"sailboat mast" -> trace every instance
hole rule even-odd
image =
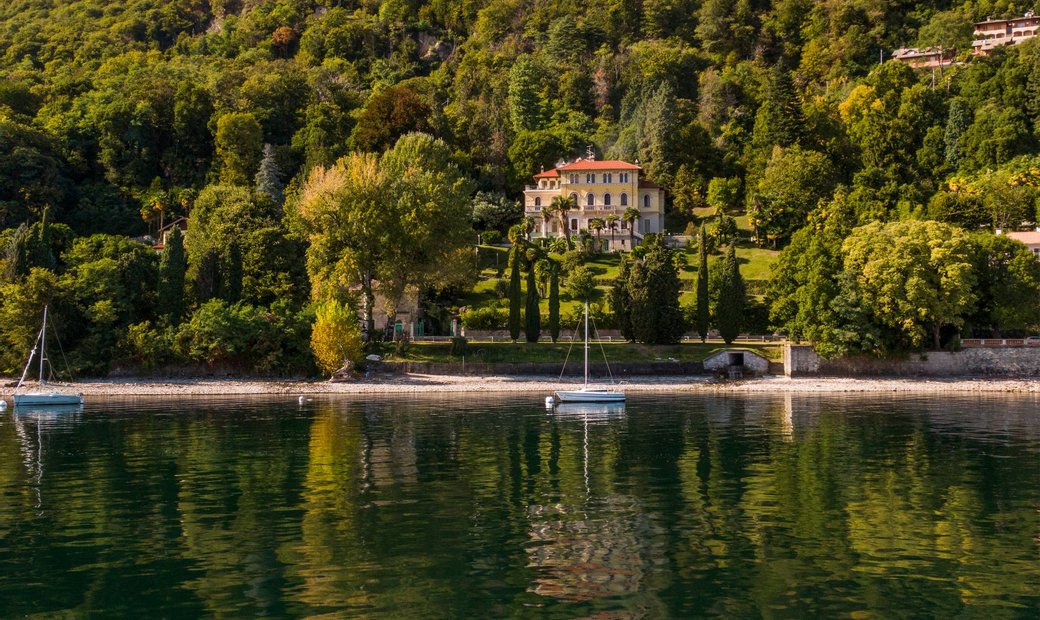
[[[20,388],[24,383],[30,369],[40,341],[40,333],[38,333],[36,342],[34,344],[30,352],[29,358],[26,365],[23,370],[21,377],[15,387]]]
[[[587,299],[584,306],[585,314],[585,319],[584,350],[584,383],[586,390],[588,386],[588,359],[589,343],[588,320],[589,308]]]
[[[44,306],[43,324],[41,329],[40,342],[39,373],[39,381],[41,385],[45,383],[44,371],[45,349],[46,330],[47,322],[48,306]]]

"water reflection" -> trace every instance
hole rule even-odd
[[[635,617],[905,615],[1029,616],[1040,604],[1036,528],[1040,494],[1040,430],[1034,397],[983,398],[825,397],[789,395],[773,398],[637,397],[620,409],[560,407],[548,414],[540,403],[513,399],[334,399],[168,402],[127,400],[64,415],[32,413],[0,416],[0,590],[4,615],[144,615],[160,606],[167,615],[503,616],[522,615]]]

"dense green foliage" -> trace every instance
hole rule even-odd
[[[102,372],[115,361],[144,358],[146,332],[165,344],[213,299],[230,308],[253,308],[269,327],[308,319],[307,304],[333,299],[372,312],[378,287],[392,316],[406,290],[454,300],[474,279],[463,248],[481,231],[503,232],[521,217],[516,198],[531,174],[591,147],[599,155],[639,161],[647,176],[667,188],[679,228],[714,206],[713,242],[791,247],[775,274],[774,323],[792,334],[844,343],[839,349],[889,350],[924,342],[917,332],[875,346],[873,336],[844,334],[857,323],[858,301],[840,296],[844,238],[857,226],[914,219],[930,220],[974,234],[1033,226],[1040,194],[1040,43],[1033,41],[968,58],[972,20],[1036,7],[987,2],[846,2],[762,1],[527,3],[503,0],[350,3],[315,0],[198,1],[194,0],[25,0],[0,7],[0,275],[5,291],[0,311],[46,298],[35,285],[52,279],[83,367]],[[1023,259],[998,260],[998,271],[985,276],[975,254],[971,300],[951,311],[905,306],[885,322],[916,322],[934,338],[937,329],[1028,330],[1040,322],[1028,305],[1034,286]],[[99,234],[141,239],[182,216],[188,216],[183,307],[175,301],[176,276],[129,251],[70,259],[75,242]],[[878,63],[878,50],[938,43],[957,50],[960,62],[933,75],[896,62]],[[593,277],[567,268],[565,286],[583,296],[595,296]],[[844,203],[825,240],[815,241],[804,227],[836,218],[825,210],[838,198]],[[565,199],[547,205],[543,218],[563,222],[574,204]],[[288,359],[307,349],[307,334],[282,352]],[[790,284],[806,278],[832,279],[811,290]],[[620,217],[633,241],[637,208]],[[617,221],[603,220],[596,236],[614,235]],[[206,361],[189,346],[173,358]],[[587,248],[596,238],[581,230],[573,236]],[[28,336],[4,325],[19,347]]]
[[[633,338],[638,342],[649,344],[671,344],[679,341],[685,329],[685,321],[679,303],[680,284],[675,265],[673,251],[657,243],[653,243],[642,257],[632,263],[625,289],[630,306],[630,318]]]

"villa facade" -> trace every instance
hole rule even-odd
[[[1022,17],[1007,19],[989,19],[974,24],[973,50],[975,55],[988,55],[994,48],[1006,45],[1014,45],[1033,38],[1040,32],[1040,17],[1036,17],[1032,12],[1027,12]]]
[[[598,160],[589,157],[558,165],[554,169],[534,175],[535,184],[527,186],[524,193],[525,214],[536,222],[532,238],[566,236],[562,226],[567,225],[571,237],[577,237],[584,229],[596,235],[602,248],[611,251],[632,249],[632,245],[638,245],[647,233],[661,233],[664,229],[664,190],[658,185],[641,177],[642,168],[638,165],[618,160]],[[571,196],[578,207],[567,211],[563,220],[559,213],[552,213],[550,208],[554,198],[560,196]],[[588,227],[591,220],[598,219],[606,221],[611,216],[616,217],[616,229],[605,227],[598,235]],[[638,216],[633,223],[634,234],[630,231],[629,224],[623,217],[628,208],[636,208]]]

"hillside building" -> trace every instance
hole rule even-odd
[[[1014,45],[1036,37],[1040,27],[1040,17],[1036,17],[1033,12],[1027,12],[1022,17],[1007,19],[989,19],[974,24],[973,51],[974,55],[988,55],[994,48],[1005,45]]]
[[[617,226],[612,235],[610,228],[605,228],[597,235],[601,248],[608,250],[630,250],[641,242],[646,234],[664,232],[664,190],[654,182],[641,178],[642,169],[639,165],[617,160],[596,160],[592,155],[567,163],[560,163],[554,169],[534,175],[535,184],[527,186],[524,193],[525,215],[534,219],[533,238],[565,236],[563,225],[567,226],[572,237],[589,228],[589,221],[595,218],[605,220],[612,215],[617,216]],[[578,207],[566,212],[564,220],[558,213],[549,212],[553,199],[559,196],[571,196]],[[622,215],[630,208],[637,208],[639,216],[633,223],[634,235]]]
[[[901,48],[894,51],[892,55],[893,60],[905,63],[914,68],[936,68],[948,66],[954,64],[955,50],[936,47],[923,48],[925,49],[907,48]]]

